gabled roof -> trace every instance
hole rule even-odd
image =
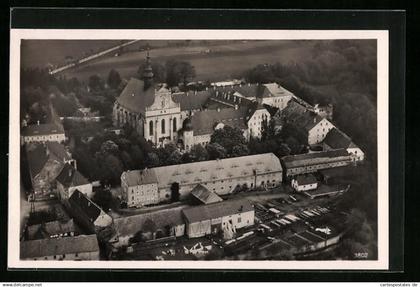
[[[131,78],[120,95],[117,99],[117,103],[126,109],[131,111],[135,113],[144,113],[145,108],[153,104],[155,95],[155,90],[153,85],[148,88],[149,89],[144,90],[144,81],[135,78]]]
[[[145,168],[147,169],[139,170],[135,170],[127,171],[123,172],[122,176],[122,180],[129,186],[136,186],[140,184],[150,184],[155,183],[157,182],[157,178],[155,172],[153,168],[149,169]]]
[[[309,175],[301,175],[297,176],[296,180],[298,184],[299,185],[305,185],[317,183],[316,177],[311,174],[307,174]]]
[[[47,142],[46,145],[47,148],[50,153],[52,153],[62,160],[71,160],[71,156],[70,155],[67,151],[64,145],[56,142]]]
[[[331,161],[335,161],[337,157],[343,157],[350,156],[346,149],[339,149],[335,150],[309,153],[296,155],[291,155],[282,157],[282,161],[286,168],[291,168],[319,163]]]
[[[281,116],[287,120],[287,122],[300,128],[306,132],[308,132],[319,123],[325,119],[320,116],[312,111],[309,110],[302,105],[293,100],[290,100],[287,105],[281,112]]]
[[[242,199],[238,200],[230,200],[194,207],[183,209],[182,211],[187,222],[190,223],[198,222],[227,216],[246,212],[255,210],[251,204],[248,200]]]
[[[32,143],[26,145],[26,148],[28,164],[31,175],[32,176],[34,177],[41,172],[45,165],[48,160],[48,156],[46,152],[45,146],[42,144],[38,144]]]
[[[230,108],[223,109],[217,110],[208,110],[195,112],[191,118],[191,121],[194,132],[194,135],[203,135],[212,134],[217,123],[222,123],[229,126],[238,128],[243,130],[248,128],[247,123],[248,107],[239,107],[238,109]]]
[[[264,154],[260,154],[229,158],[217,160],[204,161],[174,165],[151,168],[155,173],[156,177],[156,182],[159,188],[170,186],[172,183],[177,182],[181,185],[189,184],[188,185],[217,180],[227,180],[240,177],[247,176],[254,174],[262,174],[267,173],[282,172],[282,167],[278,158],[272,153],[268,153]],[[132,179],[138,184],[142,184],[141,180]],[[140,173],[133,173],[133,176],[138,175]]]
[[[60,134],[64,134],[64,130],[62,125],[58,125],[49,123],[48,124],[30,125],[24,128],[23,127],[22,134],[24,136],[40,136],[45,135]]]
[[[98,206],[91,200],[78,190],[76,189],[70,197],[69,200],[70,205],[79,207],[79,209],[83,211],[84,215],[88,218],[90,222],[94,222],[102,212],[101,208]]]
[[[177,93],[172,95],[173,100],[181,105],[180,106],[181,111],[196,110],[202,110],[210,96],[210,91],[198,91],[195,93],[192,91],[190,91],[186,93]]]
[[[184,223],[181,214],[182,207],[176,207],[178,208],[173,208],[140,214],[129,216],[122,217],[114,219],[114,225],[117,232],[119,236],[131,236],[143,229],[143,225],[144,225],[146,221],[152,221],[155,225],[157,229],[163,229],[169,226],[183,225]]]
[[[58,174],[57,181],[60,182],[63,186],[67,187],[74,186],[79,186],[89,184],[89,181],[77,170],[71,165],[67,163],[64,167],[59,175]]]
[[[345,134],[336,128],[332,128],[328,133],[323,142],[329,146],[330,148],[335,149],[345,148],[345,149],[349,148],[356,147],[353,143],[350,137],[349,137]]]
[[[64,233],[75,232],[77,231],[77,228],[73,221],[73,219],[69,219],[71,220],[65,222],[55,221],[48,222],[46,223],[29,226],[27,230],[28,234],[28,238],[31,240],[37,239],[48,238],[53,235],[64,234]]]
[[[222,201],[224,200],[221,198],[216,194],[210,191],[202,185],[200,184],[199,184],[191,191],[191,195],[198,199],[198,200],[204,204],[208,204]]]
[[[268,90],[271,97],[276,97],[293,96],[293,93],[292,93],[283,87],[276,83],[266,83],[268,84],[264,84],[264,85]]]
[[[27,258],[38,258],[46,256],[60,255],[67,254],[71,254],[87,252],[98,252],[99,250],[98,242],[96,236],[97,235],[79,235],[81,236],[69,237],[65,237],[49,239],[45,239],[25,241],[20,242],[20,258],[24,259]]]

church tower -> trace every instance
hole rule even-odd
[[[154,75],[152,69],[150,57],[149,55],[149,51],[147,51],[146,62],[142,77],[144,82],[144,90],[148,90],[147,89],[152,86],[153,82],[153,77]]]

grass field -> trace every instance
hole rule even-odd
[[[212,81],[223,80],[236,77],[242,72],[259,64],[280,62],[287,63],[291,61],[299,62],[310,56],[309,50],[314,42],[303,41],[208,41],[205,45],[198,41],[192,42],[191,45],[182,47],[168,46],[168,41],[141,41],[127,48],[130,51],[118,57],[110,56],[101,58],[63,73],[66,77],[76,77],[80,80],[85,81],[93,74],[97,74],[105,78],[112,68],[116,69],[125,79],[135,75],[139,65],[145,59],[145,52],[139,52],[138,47],[149,43],[153,48],[150,53],[153,61],[159,62],[163,64],[170,59],[188,61],[195,67],[197,76],[195,80],[208,80]],[[104,48],[118,44],[119,40],[100,41],[94,40],[74,41],[45,40],[41,41],[31,41],[22,46],[22,66],[44,66],[48,63],[62,62],[68,53],[74,57],[92,49],[96,51],[99,47]]]
[[[152,60],[163,64],[170,59],[176,59],[190,62],[195,68],[196,72],[196,80],[207,80],[214,81],[223,80],[236,77],[244,71],[253,67],[259,64],[280,62],[287,63],[291,61],[300,61],[308,57],[312,43],[308,42],[301,44],[289,41],[254,41],[250,42],[239,42],[214,46],[169,47],[151,50],[151,54]],[[97,74],[105,78],[112,68],[116,69],[125,79],[135,75],[139,65],[145,59],[145,52],[131,52],[118,57],[106,57],[69,71],[65,72],[66,77],[76,77],[83,81],[93,74]],[[204,53],[202,52],[210,48],[210,53]]]

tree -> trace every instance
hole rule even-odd
[[[105,211],[107,212],[112,206],[113,208],[113,197],[109,189],[100,189],[95,192],[93,197],[92,198],[93,201]]]
[[[208,143],[206,147],[208,153],[209,159],[213,160],[216,159],[222,159],[226,157],[227,153],[225,148],[218,143]]]
[[[222,129],[218,129],[212,134],[210,143],[217,143],[224,147],[229,155],[232,154],[232,150],[234,146],[241,145],[245,145],[246,141],[243,135],[241,130],[239,128],[235,127],[234,128],[226,125]]]
[[[108,75],[107,83],[109,87],[110,87],[113,89],[117,89],[121,83],[121,79],[120,75],[116,70],[112,69],[111,69]]]
[[[165,65],[166,69],[166,82],[170,87],[177,86],[180,82],[184,83],[185,87],[188,82],[188,80],[194,79],[196,75],[194,66],[193,66],[188,62],[182,61],[168,60]]]
[[[189,155],[190,155],[190,159],[193,161],[204,161],[208,159],[208,153],[206,149],[201,145],[193,145],[195,146],[191,147]]]
[[[245,156],[249,154],[249,150],[247,146],[244,144],[240,144],[235,146],[232,148],[232,156],[236,157],[241,156]]]
[[[120,159],[114,155],[112,154],[105,154],[99,153],[97,157],[97,163],[100,167],[101,173],[100,177],[102,182],[104,183],[108,183],[112,185],[116,185],[120,183],[120,177],[123,171],[123,166]]]
[[[160,163],[159,156],[154,152],[150,152],[146,154],[148,155],[147,156],[146,163],[147,167],[155,167],[160,165]]]
[[[88,84],[90,88],[94,91],[104,90],[103,89],[103,84],[102,79],[98,76],[100,75],[91,75],[89,78],[89,82]]]
[[[108,140],[104,142],[103,142],[100,149],[100,152],[104,154],[118,154],[119,152],[119,148],[117,144],[113,141],[112,140]]]
[[[263,141],[265,141],[274,137],[275,133],[275,121],[272,117],[269,122],[265,117],[262,122],[261,139]]]
[[[167,159],[167,163],[170,165],[179,164],[182,162],[182,154],[177,150],[176,150],[172,152]]]

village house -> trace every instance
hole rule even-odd
[[[62,144],[51,142],[45,143],[28,143],[25,147],[29,173],[31,179],[32,187],[35,197],[49,194],[56,190],[56,179],[66,164],[75,165],[75,162]]]
[[[282,179],[282,167],[278,158],[272,153],[253,155],[215,160],[197,162],[175,165],[158,167],[142,170],[125,171],[121,176],[122,197],[129,207],[138,207],[149,204],[155,204],[161,202],[166,202],[176,198],[185,199],[189,196],[192,190],[199,184],[205,187],[210,191],[220,195],[228,194],[240,188],[270,188],[281,185]]]
[[[90,198],[92,197],[92,184],[75,168],[69,164],[65,164],[65,165],[60,173],[56,178],[57,182],[57,192],[59,200],[68,200],[75,190],[78,190],[85,195]]]
[[[106,241],[110,240],[114,237],[115,233],[113,226],[113,218],[102,210],[100,207],[91,200],[83,193],[76,189],[72,194],[67,201],[64,202],[65,205],[77,224],[82,228],[88,233],[96,233],[99,240]]]
[[[35,142],[41,143],[50,142],[54,142],[61,143],[66,140],[64,129],[61,124],[53,123],[41,124],[37,124],[24,127],[21,133],[21,144]]]
[[[57,220],[40,224],[32,225],[27,227],[25,239],[29,240],[33,240],[51,238],[65,237],[72,236],[79,236],[80,232],[79,228],[74,223],[73,219],[63,222]]]
[[[78,235],[80,236],[51,238],[35,240],[25,241],[20,242],[20,258],[24,260],[99,260],[99,247],[96,235]]]
[[[344,149],[339,149],[337,150],[326,151],[309,153],[305,154],[293,155],[282,157],[281,161],[284,169],[284,173],[285,178],[290,178],[297,175],[305,174],[309,173],[313,173],[319,170],[338,167],[346,166],[352,163],[352,156]]]
[[[299,140],[308,145],[314,145],[322,142],[325,138],[329,131],[335,127],[331,122],[302,105],[293,100],[289,102],[287,106],[283,110],[279,112],[280,116],[284,123],[284,125],[290,125],[294,132],[294,136],[296,136]]]
[[[291,185],[297,192],[301,192],[315,189],[318,187],[318,183],[316,179],[312,174],[307,174],[309,175],[300,175],[291,181]]]
[[[129,216],[122,217],[114,219],[114,224],[118,240],[112,245],[116,248],[129,245],[131,239],[140,233],[143,240],[150,240],[168,237],[179,237],[185,235],[185,224],[181,214],[182,207],[176,207],[157,211]]]
[[[249,201],[242,199],[238,200],[231,200],[193,207],[188,208],[181,210],[186,223],[186,235],[190,238],[202,237],[206,235],[222,232],[227,228],[230,228],[234,230],[253,225],[255,218],[254,208]]]
[[[323,146],[324,150],[346,149],[352,156],[353,161],[364,161],[364,155],[363,151],[352,142],[351,138],[337,128],[333,128],[326,136],[323,142]]]

